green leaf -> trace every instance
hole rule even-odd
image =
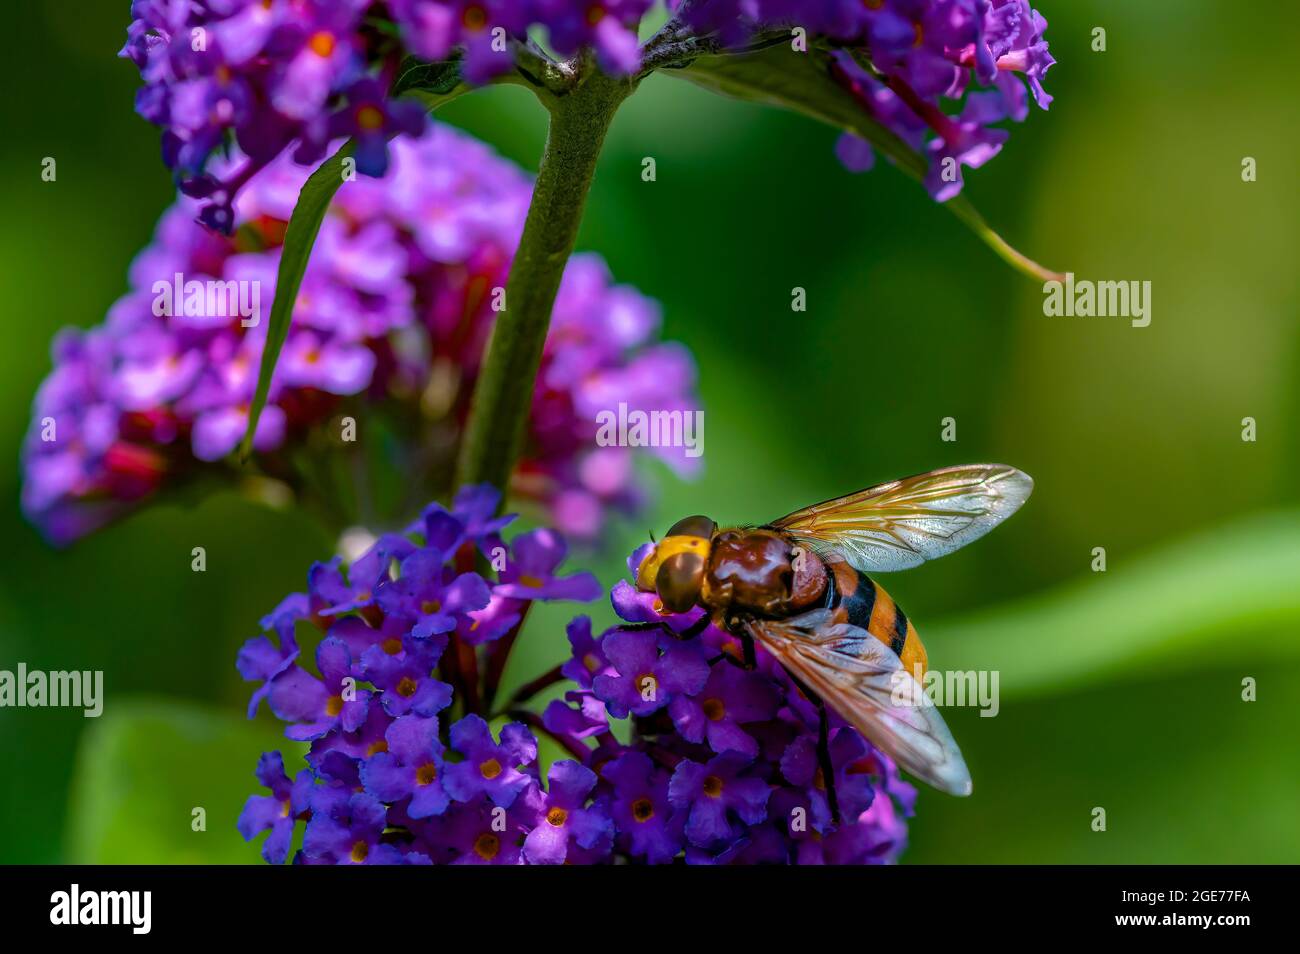
[[[1285,510],[1248,517],[1135,557],[1111,550],[1107,554],[1107,570],[1028,598],[990,607],[970,616],[921,626],[932,666],[943,671],[999,670],[1001,696],[1034,696],[1106,682],[1146,677],[1161,672],[1225,666],[1236,667],[1268,657],[1281,658],[1300,656],[1300,642],[1293,637],[1300,624],[1300,510]]]
[[[335,194],[343,182],[343,162],[353,151],[355,144],[351,139],[333,155],[324,161],[304,184],[286,230],[277,276],[276,292],[269,319],[269,324],[254,397],[250,407],[247,429],[240,448],[240,458],[245,461],[250,455],[257,424],[268,397],[273,374],[292,319],[292,311],[321,225]],[[405,96],[417,99],[430,112],[470,89],[462,83],[457,59],[431,64],[409,58],[404,63],[392,91],[394,97]]]
[[[469,89],[462,82],[459,57],[432,63],[408,55],[401,63],[390,93],[394,98],[406,95],[419,97],[432,110]]]
[[[788,108],[861,137],[916,181],[923,180],[928,166],[923,158],[889,129],[873,120],[848,90],[835,81],[831,73],[831,61],[827,52],[816,48],[801,54],[781,43],[750,54],[703,54],[683,68],[663,70],[665,74],[678,76],[714,92],[744,100]],[[1063,280],[1063,274],[1049,270],[1016,250],[988,225],[969,200],[959,195],[943,203],[1003,259],[1024,273],[1040,280]]]
[[[277,275],[276,294],[272,305],[256,390],[249,411],[248,427],[240,449],[241,459],[247,459],[250,453],[257,424],[268,397],[272,378],[292,317],[292,313],[313,246],[330,203],[343,180],[343,160],[353,152],[354,142],[350,140],[333,155],[324,161],[304,184],[286,230]]]
[[[266,794],[252,774],[263,751],[281,750],[289,775],[297,773],[305,747],[285,739],[277,727],[245,720],[237,713],[166,700],[130,699],[111,701],[83,735],[75,769],[69,815],[68,860],[73,863],[259,863],[260,837],[246,844],[234,826],[249,794]],[[195,808],[206,811],[206,831],[192,830]]]

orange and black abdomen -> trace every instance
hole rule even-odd
[[[885,644],[900,658],[906,670],[916,675],[923,675],[927,666],[926,652],[911,622],[886,591],[865,574],[842,562],[827,564],[833,575],[833,592],[828,594],[828,607],[833,610],[836,621],[860,627]]]

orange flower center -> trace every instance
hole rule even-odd
[[[633,818],[638,822],[645,822],[651,819],[654,815],[654,810],[653,805],[649,799],[645,798],[641,798],[634,801],[631,807]]]
[[[341,695],[333,695],[327,700],[326,707],[326,713],[331,717],[336,716],[340,713],[343,707],[344,703]]]
[[[717,698],[711,698],[704,701],[702,705],[702,710],[706,717],[712,721],[719,721],[725,716],[725,707],[723,701]]]
[[[417,688],[417,682],[407,675],[401,679],[396,688],[397,693],[403,697],[408,698],[414,694]]]
[[[367,843],[363,841],[358,841],[353,846],[350,855],[351,860],[356,863],[363,863],[367,857],[369,849]]]
[[[334,35],[327,31],[319,31],[312,35],[308,42],[310,49],[319,56],[323,58],[329,57],[335,49],[336,41]]]
[[[710,797],[715,798],[719,797],[722,793],[724,787],[721,779],[716,776],[710,775],[703,782],[703,792]]]
[[[491,860],[498,854],[500,847],[500,840],[495,834],[489,833],[483,833],[476,840],[474,846],[475,853],[485,860]]]
[[[372,105],[366,105],[357,111],[356,118],[357,124],[360,129],[369,131],[382,128],[383,124],[383,113],[376,107]]]
[[[480,764],[479,768],[482,776],[486,779],[493,779],[500,775],[502,771],[502,767],[498,760],[494,758],[490,758]]]
[[[417,783],[420,785],[428,785],[437,779],[437,767],[432,763],[426,763],[419,767],[416,774]]]
[[[567,811],[558,807],[553,807],[547,814],[546,819],[548,823],[554,827],[558,828],[563,826],[567,819]]]

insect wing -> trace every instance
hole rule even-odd
[[[970,774],[959,749],[936,706],[890,648],[859,627],[831,621],[829,611],[821,610],[787,620],[755,620],[746,624],[750,634],[768,648],[785,667],[907,771],[940,790],[957,796],[969,795],[972,789]]]
[[[787,533],[799,543],[821,554],[839,553],[856,569],[869,573],[904,570],[945,555],[981,537],[1024,504],[1034,487],[1031,477],[1007,465],[979,464],[951,467],[897,480],[798,510],[771,524]]]

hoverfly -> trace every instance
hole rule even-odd
[[[1006,465],[977,464],[949,467],[886,483],[798,510],[767,525],[721,529],[707,516],[680,519],[641,561],[636,575],[639,590],[656,593],[665,613],[682,613],[698,605],[707,613],[680,636],[696,637],[712,622],[741,641],[746,668],[755,666],[754,642],[759,642],[782,664],[821,712],[819,756],[825,780],[833,779],[826,736],[828,704],[905,769],[936,788],[954,795],[968,795],[973,788],[966,764],[941,715],[920,686],[927,664],[926,652],[910,620],[868,573],[904,570],[945,555],[981,537],[1024,504],[1034,485],[1029,475]],[[833,788],[827,794],[835,812]]]

